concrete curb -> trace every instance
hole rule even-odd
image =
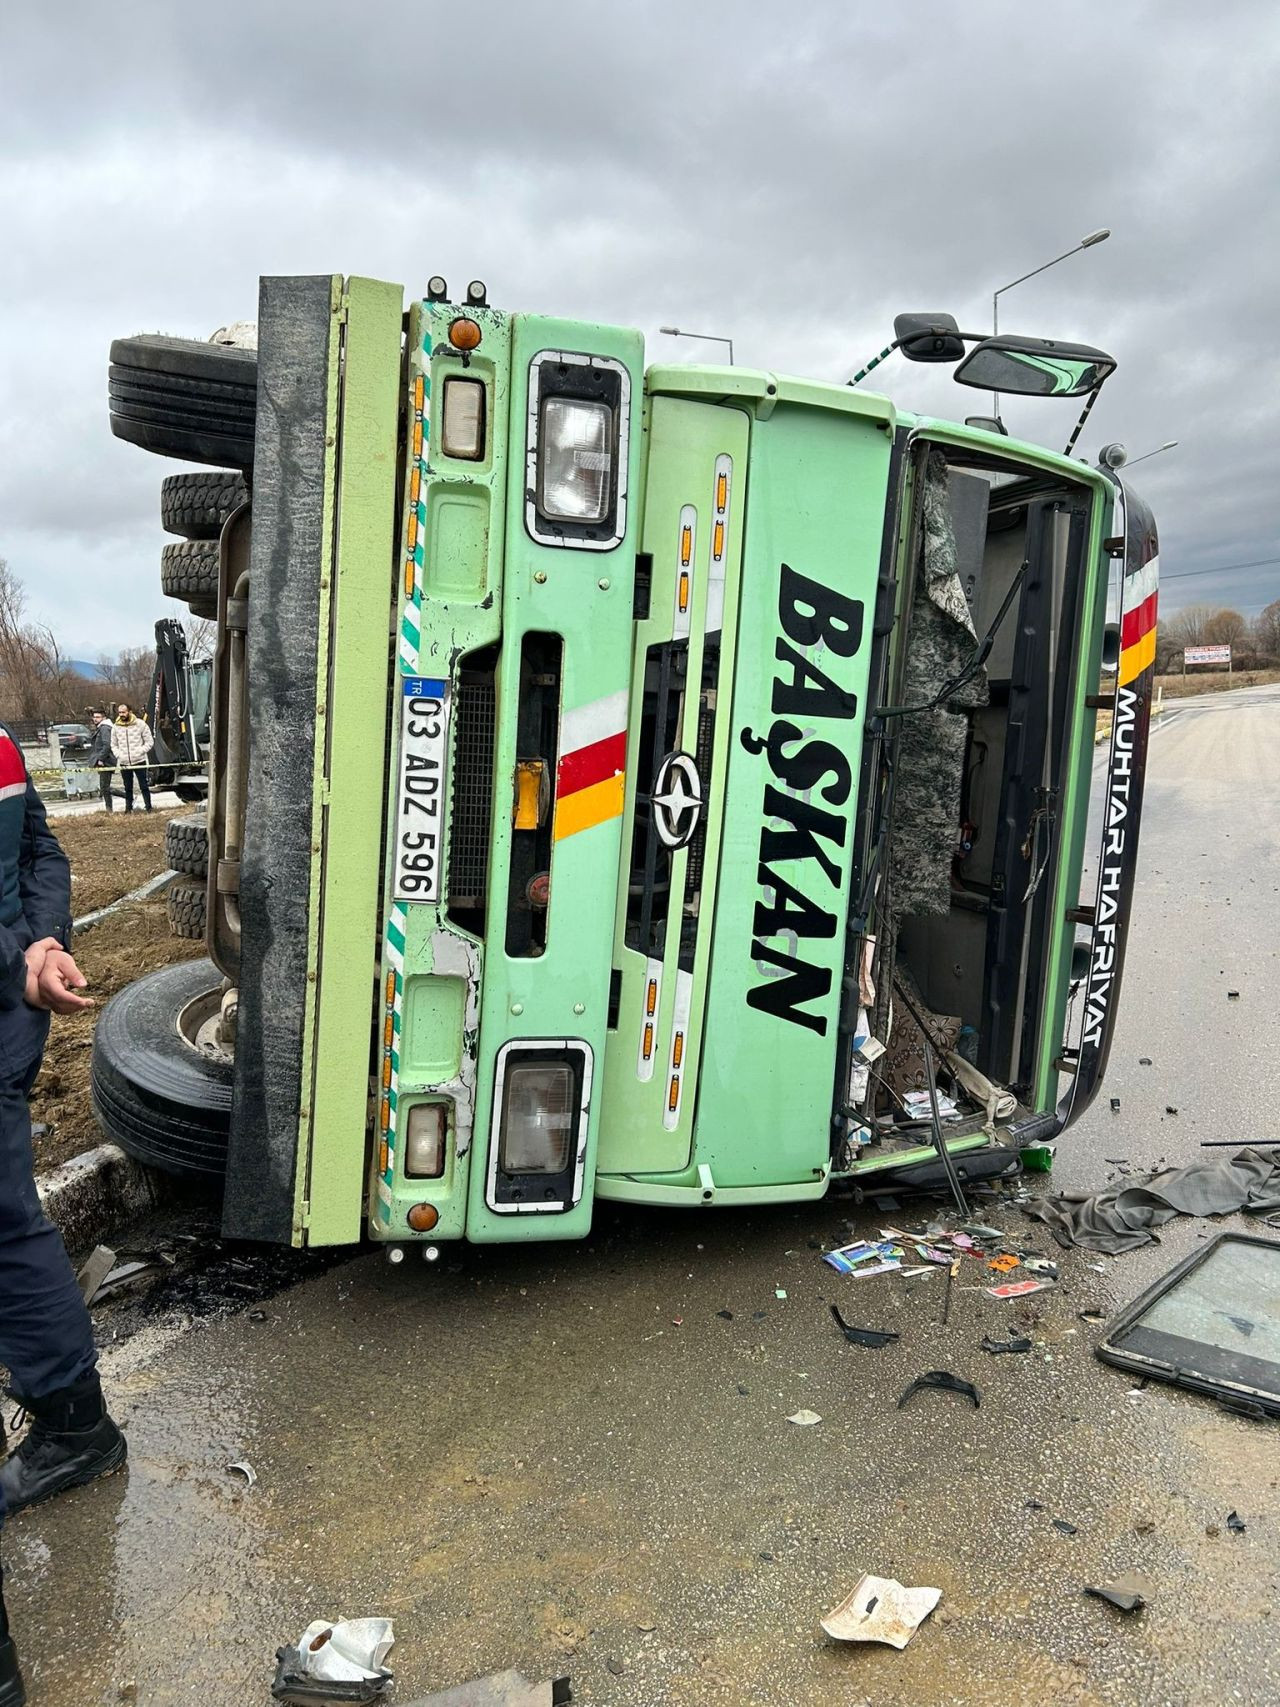
[[[70,1250],[87,1249],[130,1220],[159,1204],[164,1190],[162,1178],[130,1158],[114,1144],[105,1143],[66,1162],[46,1174],[37,1176],[36,1184],[45,1213],[58,1229]]]

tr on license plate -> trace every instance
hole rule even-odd
[[[444,809],[449,705],[445,680],[407,676],[403,680],[401,740],[400,744],[393,895],[396,900],[435,903],[441,899],[442,887]]]

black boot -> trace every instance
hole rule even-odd
[[[0,1568],[0,1707],[23,1707],[26,1696],[15,1645],[10,1637],[8,1621],[3,1595],[3,1572]]]
[[[73,1386],[36,1400],[19,1399],[33,1419],[25,1439],[0,1467],[0,1494],[9,1512],[13,1513],[122,1467],[128,1453],[124,1437],[106,1411],[96,1371]]]

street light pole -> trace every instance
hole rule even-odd
[[[993,293],[993,336],[998,335],[998,301],[1000,296],[1020,284],[1058,264],[1076,253],[1107,240],[1111,234],[1109,228],[1102,228],[1088,234],[1069,250],[1001,287]],[[998,419],[999,411],[999,392],[993,392],[993,413]]]
[[[729,354],[728,365],[734,365],[733,344],[732,339],[715,335],[699,334],[668,326],[659,327],[660,334],[676,337],[684,337],[702,341],[714,342],[727,345]]]

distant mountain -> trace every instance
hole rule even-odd
[[[66,662],[68,668],[84,679],[92,681],[100,681],[104,678],[98,665],[83,660],[69,659]]]

